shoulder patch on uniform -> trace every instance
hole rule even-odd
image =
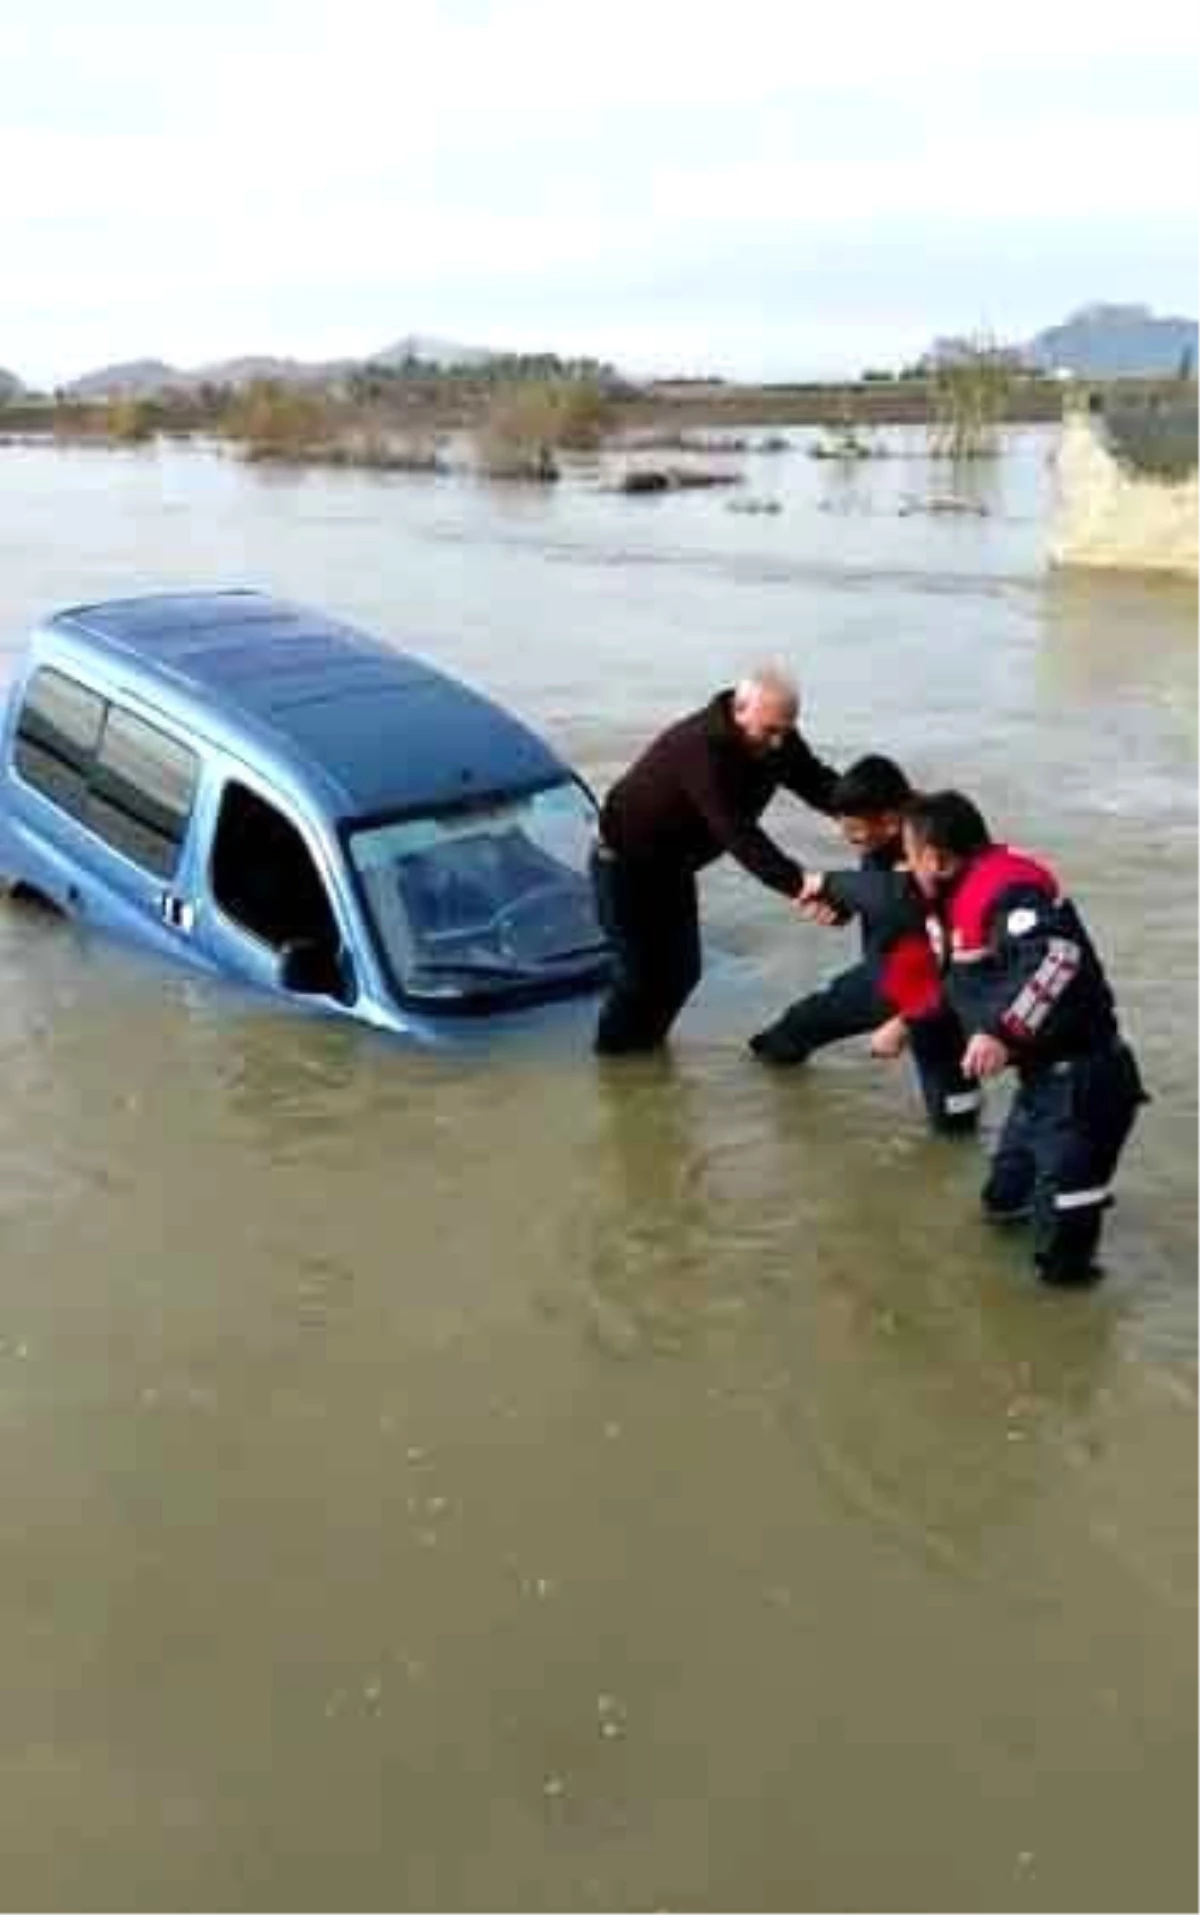
[[[1031,931],[1038,923],[1038,912],[1031,907],[1021,906],[1009,912],[1006,919],[1006,930],[1010,936],[1019,937]]]

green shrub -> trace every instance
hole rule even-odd
[[[488,406],[475,438],[483,469],[493,476],[543,478],[557,477],[556,450],[594,450],[603,439],[610,404],[594,379],[552,379],[525,381],[500,388]]]
[[[930,449],[937,455],[957,460],[992,456],[999,450],[999,429],[1006,415],[1016,378],[1012,356],[984,334],[969,340],[960,355],[936,365],[933,375],[933,416],[930,426]]]
[[[330,440],[333,424],[329,402],[319,395],[272,380],[253,381],[233,398],[222,417],[221,428],[225,436],[241,442],[243,453],[248,459],[292,458],[309,454]]]

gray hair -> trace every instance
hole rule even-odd
[[[755,667],[740,677],[735,688],[735,703],[741,705],[765,696],[798,709],[799,703],[799,691],[794,677],[781,663],[769,662]]]

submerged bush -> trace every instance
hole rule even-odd
[[[933,377],[933,418],[929,427],[930,451],[936,455],[958,460],[993,456],[999,449],[1000,427],[1006,416],[1016,376],[1013,356],[985,336],[979,336],[967,343],[958,355],[935,366]]]
[[[333,423],[329,402],[320,395],[270,380],[254,381],[232,399],[221,420],[221,430],[227,437],[240,441],[247,459],[291,458],[310,454],[331,439]]]
[[[610,404],[598,384],[588,379],[549,379],[521,382],[501,389],[491,401],[475,437],[481,465],[490,476],[551,480],[559,476],[554,454],[557,450],[593,451],[602,441]]]
[[[128,397],[109,401],[98,429],[102,434],[121,444],[129,445],[143,443],[153,437],[158,425],[159,408],[150,400]]]

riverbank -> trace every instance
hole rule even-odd
[[[1196,468],[1169,472],[1148,470],[1121,454],[1120,442],[1110,438],[1099,420],[1083,412],[1072,414],[1065,423],[1055,457],[1056,497],[1050,539],[1050,558],[1056,566],[1159,573],[1195,580],[1200,572],[1196,519],[1200,502]]]
[[[593,410],[596,429],[606,438],[650,430],[688,434],[714,427],[928,425],[938,416],[935,381],[917,377],[828,383],[747,384],[721,381],[668,381],[596,392]],[[300,410],[308,433],[318,419],[339,436],[354,432],[368,440],[381,432],[444,433],[481,428],[501,397],[529,388],[498,387],[494,380],[432,375],[394,380],[364,396],[276,386],[269,389]],[[0,408],[0,438],[32,434],[63,439],[131,443],[157,432],[210,435],[228,430],[231,412],[247,412],[247,395],[204,391],[88,402],[25,399]],[[1014,377],[1003,397],[1002,421],[1016,425],[1055,422],[1062,416],[1064,388],[1055,378]],[[1163,381],[1116,381],[1094,388],[1106,400],[1124,392],[1152,395],[1166,386]]]

